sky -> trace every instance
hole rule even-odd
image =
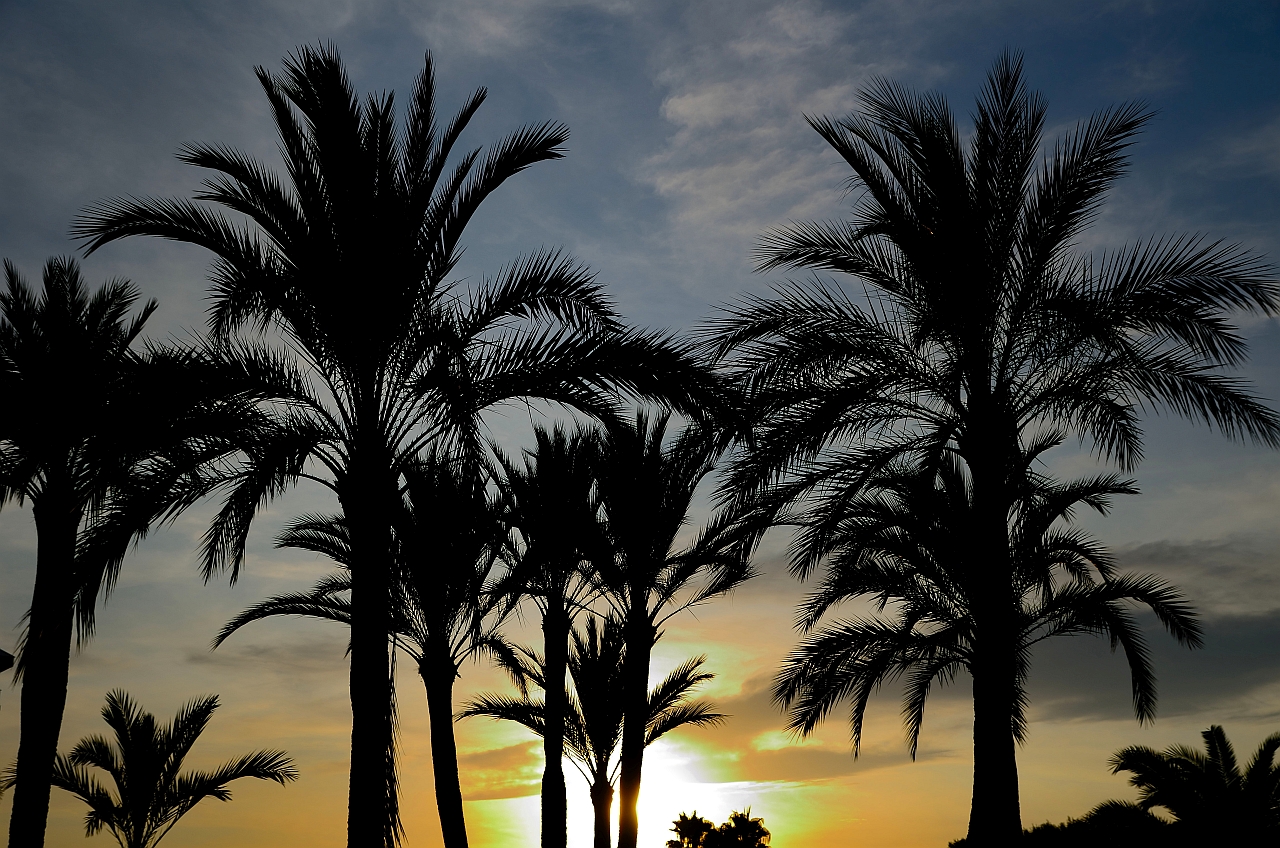
[[[473,0],[469,2],[79,2],[0,1],[0,252],[35,280],[46,257],[74,252],[67,225],[84,207],[111,195],[189,196],[201,176],[173,157],[182,142],[222,142],[277,163],[271,120],[252,67],[275,68],[296,45],[333,41],[360,91],[407,90],[430,48],[445,111],[480,85],[491,93],[464,139],[476,147],[532,121],[563,120],[573,131],[566,160],[536,166],[495,193],[471,225],[458,275],[465,285],[540,247],[561,246],[597,271],[624,317],[641,326],[686,331],[744,292],[764,292],[778,278],[753,274],[749,251],[760,232],[781,222],[844,215],[847,169],[804,122],[804,115],[841,115],[855,109],[857,90],[875,75],[946,94],[964,120],[991,61],[1006,47],[1025,52],[1027,80],[1049,98],[1047,143],[1096,110],[1137,98],[1157,112],[1082,249],[1103,252],[1151,235],[1196,232],[1280,256],[1280,8],[1272,2],[997,2],[993,0],[634,2],[627,0]],[[1279,455],[1186,423],[1150,416],[1137,496],[1124,499],[1107,518],[1081,518],[1132,569],[1155,572],[1185,589],[1205,618],[1206,647],[1191,653],[1152,633],[1161,697],[1158,720],[1142,727],[1132,717],[1125,666],[1101,640],[1049,643],[1035,655],[1029,737],[1019,753],[1024,824],[1081,815],[1101,800],[1136,796],[1105,762],[1122,745],[1197,744],[1205,726],[1220,723],[1243,755],[1280,727]],[[161,717],[198,694],[219,693],[223,704],[191,760],[208,766],[256,748],[285,748],[302,770],[297,784],[236,784],[232,803],[205,802],[167,836],[166,846],[343,845],[349,719],[344,635],[339,627],[293,620],[251,625],[214,653],[207,644],[224,620],[265,595],[304,588],[328,569],[314,557],[272,549],[272,536],[291,515],[327,505],[321,493],[300,487],[259,516],[243,579],[200,581],[193,552],[214,505],[194,509],[140,545],[100,614],[97,636],[74,658],[61,749],[103,728],[97,712],[108,689],[124,688]],[[780,660],[797,640],[791,613],[806,589],[786,574],[779,539],[760,552],[760,579],[671,624],[655,655],[655,676],[700,653],[717,676],[703,691],[732,717],[720,728],[676,732],[649,751],[642,794],[642,845],[657,846],[680,811],[722,819],[747,805],[774,831],[774,845],[942,846],[966,831],[971,767],[968,683],[940,690],[928,706],[918,759],[908,757],[894,691],[872,701],[861,757],[851,757],[847,719],[839,711],[808,740],[789,738],[767,692]],[[540,746],[528,733],[480,718],[458,724],[468,824],[476,848],[535,846]],[[161,304],[148,326],[151,338],[183,337],[203,326],[208,257],[196,248],[136,239],[112,245],[82,263],[91,282],[124,275]],[[400,668],[401,762],[406,845],[439,846],[421,683]],[[34,579],[35,536],[29,510],[12,503],[0,511],[0,648],[13,650]],[[1274,319],[1240,318],[1254,355],[1242,373],[1265,398],[1280,399],[1280,329]],[[82,845],[80,802],[55,790],[47,845]],[[16,756],[19,692],[0,677],[0,764]],[[585,784],[570,783],[571,846],[590,844],[590,816]],[[510,410],[489,419],[495,438],[518,449],[529,422]],[[1051,457],[1051,470],[1067,476],[1097,469],[1091,456],[1067,446]],[[506,686],[492,668],[466,667],[458,697]]]

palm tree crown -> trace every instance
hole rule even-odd
[[[107,828],[122,848],[154,848],[184,814],[208,797],[227,802],[232,798],[227,784],[247,777],[284,783],[295,780],[298,774],[290,758],[280,751],[257,751],[208,771],[181,771],[185,759],[219,705],[217,695],[198,698],[184,706],[170,724],[162,725],[121,690],[109,693],[101,715],[114,732],[114,743],[99,735],[84,738],[73,748],[69,756],[58,756],[52,784],[77,796],[91,808],[84,821],[87,837]],[[103,786],[87,767],[99,768],[110,776],[115,791]]]
[[[1177,819],[1178,827],[1190,839],[1202,844],[1220,841],[1242,844],[1273,837],[1280,828],[1280,765],[1274,758],[1280,747],[1280,732],[1267,737],[1242,770],[1238,764],[1234,750],[1222,727],[1215,724],[1201,733],[1206,747],[1203,753],[1182,745],[1174,745],[1160,752],[1145,746],[1133,746],[1118,751],[1111,759],[1112,773],[1131,772],[1129,782],[1140,790],[1138,803],[1144,810],[1163,806]]]
[[[818,585],[801,606],[798,623],[810,635],[787,659],[776,683],[775,698],[791,709],[790,728],[808,734],[842,700],[852,701],[851,733],[857,753],[869,697],[887,682],[905,678],[902,710],[913,758],[916,752],[927,698],[934,684],[952,682],[960,673],[971,673],[991,646],[984,638],[978,597],[984,590],[985,560],[963,550],[963,528],[973,521],[972,484],[958,460],[948,458],[939,469],[891,467],[873,478],[864,491],[846,503],[844,516],[822,557],[828,564]],[[1132,484],[1110,475],[1059,485],[1027,470],[1027,489],[1011,522],[1010,552],[1016,608],[1013,654],[1019,658],[1011,723],[1016,740],[1025,739],[1027,697],[1025,686],[1034,645],[1053,636],[1081,634],[1105,635],[1124,650],[1131,669],[1133,706],[1140,721],[1155,718],[1155,679],[1142,626],[1126,605],[1136,602],[1148,606],[1179,641],[1192,646],[1200,644],[1200,628],[1184,597],[1156,577],[1118,573],[1108,552],[1083,532],[1059,524],[1083,504],[1104,513],[1112,495],[1133,492]],[[884,615],[847,619],[821,626],[827,615],[844,601],[869,598]],[[803,532],[795,547],[806,547]]]

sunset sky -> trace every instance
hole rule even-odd
[[[35,281],[47,256],[73,252],[67,224],[85,206],[111,195],[189,196],[201,176],[172,156],[182,142],[228,143],[275,164],[275,136],[253,65],[275,69],[295,45],[332,40],[360,90],[406,90],[431,48],[445,114],[478,85],[491,94],[463,141],[481,146],[528,121],[562,120],[572,128],[568,157],[519,175],[488,201],[469,231],[459,278],[478,279],[539,246],[562,246],[596,271],[631,323],[685,330],[743,292],[764,292],[773,278],[752,274],[749,249],[759,232],[788,220],[841,216],[847,169],[802,118],[853,110],[856,90],[875,74],[946,93],[964,122],[989,64],[1004,47],[1025,51],[1028,81],[1049,97],[1048,140],[1108,104],[1140,98],[1158,113],[1133,153],[1133,165],[1082,246],[1100,252],[1155,233],[1199,232],[1280,258],[1280,8],[1273,2],[1054,2],[922,0],[839,2],[556,0],[221,2],[0,2],[0,251]],[[1219,722],[1245,757],[1280,721],[1280,453],[1230,442],[1200,426],[1151,417],[1145,458],[1136,475],[1143,494],[1120,501],[1111,517],[1082,519],[1133,569],[1156,572],[1185,589],[1205,618],[1206,648],[1193,654],[1152,632],[1161,696],[1159,719],[1145,727],[1133,721],[1126,667],[1100,639],[1048,644],[1035,655],[1029,740],[1019,753],[1024,824],[1077,817],[1102,800],[1136,795],[1105,763],[1124,744],[1199,744],[1198,731]],[[97,636],[74,658],[61,749],[105,728],[97,714],[107,690],[122,687],[162,718],[196,695],[217,692],[224,704],[195,751],[194,765],[210,765],[255,748],[283,748],[296,758],[302,778],[291,786],[237,783],[233,803],[205,802],[164,840],[168,848],[344,845],[349,720],[344,630],[294,619],[250,625],[212,654],[207,644],[226,619],[263,596],[307,587],[329,568],[315,557],[271,548],[281,523],[301,511],[333,508],[318,489],[301,487],[260,515],[243,579],[200,582],[194,552],[213,505],[194,510],[141,544],[100,615]],[[809,740],[790,738],[768,696],[769,680],[796,639],[791,612],[806,588],[785,573],[782,536],[765,544],[754,583],[671,624],[656,651],[655,678],[688,657],[705,653],[716,679],[704,689],[731,718],[720,728],[676,732],[649,751],[642,792],[640,845],[657,848],[682,810],[720,820],[749,805],[774,833],[774,846],[831,845],[938,848],[966,832],[971,766],[968,680],[937,693],[928,708],[918,760],[909,760],[893,691],[872,702],[861,758],[852,758],[846,714],[838,713]],[[469,828],[475,848],[536,846],[541,745],[528,733],[481,718],[458,725]],[[123,275],[160,302],[149,336],[185,338],[202,329],[208,255],[194,248],[136,239],[114,244],[83,262],[91,283]],[[408,846],[438,846],[423,688],[407,663],[400,667],[402,799]],[[30,511],[10,504],[0,514],[0,648],[14,650],[34,580],[35,538]],[[1267,399],[1280,400],[1280,325],[1252,318],[1245,325],[1254,356],[1244,373]],[[105,834],[84,843],[81,803],[55,789],[47,845],[109,844]],[[0,675],[0,767],[17,755],[19,691]],[[539,412],[517,408],[490,417],[494,438],[517,450]],[[590,845],[590,813],[585,782],[570,782],[570,846]],[[482,664],[464,669],[458,696],[507,687],[503,676]],[[1050,459],[1060,475],[1091,473],[1094,460],[1068,446]]]

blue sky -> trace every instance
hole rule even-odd
[[[772,224],[841,215],[846,169],[804,122],[803,115],[842,114],[854,108],[856,91],[873,74],[944,92],[963,117],[994,56],[1007,47],[1025,52],[1028,81],[1050,101],[1047,142],[1092,112],[1126,100],[1143,99],[1157,114],[1133,152],[1133,165],[1081,246],[1102,251],[1154,234],[1196,232],[1280,257],[1280,7],[1273,2],[627,2],[623,0],[476,0],[472,2],[8,2],[0,4],[0,252],[34,278],[46,256],[75,250],[65,235],[74,214],[107,195],[189,195],[200,176],[172,156],[183,141],[226,142],[274,162],[274,137],[252,66],[274,67],[297,44],[332,40],[340,49],[358,89],[406,91],[430,47],[445,109],[482,84],[491,94],[464,140],[480,146],[527,122],[561,120],[573,129],[567,159],[534,167],[495,194],[471,227],[459,275],[474,279],[537,247],[561,245],[597,271],[630,321],[684,330],[744,291],[763,291],[771,280],[751,272],[752,240]],[[1280,573],[1275,558],[1280,462],[1275,452],[1229,443],[1201,427],[1155,418],[1149,424],[1148,457],[1136,474],[1144,492],[1090,525],[1134,567],[1157,571],[1186,587],[1208,617],[1210,645],[1196,658],[1158,642],[1167,711],[1152,729],[1127,719],[1124,671],[1100,643],[1053,647],[1038,665],[1037,720],[1022,761],[1028,821],[1073,815],[1126,789],[1102,764],[1120,743],[1190,741],[1211,721],[1220,721],[1245,750],[1280,725]],[[227,731],[211,744],[302,747],[312,787],[251,794],[210,821],[242,821],[240,834],[269,832],[267,811],[285,792],[319,822],[340,808],[344,742],[340,633],[291,626],[261,631],[228,661],[199,653],[219,621],[263,594],[304,585],[324,567],[270,551],[270,535],[305,492],[264,518],[247,579],[235,588],[199,585],[191,556],[202,518],[195,515],[144,544],[76,672],[64,744],[91,729],[104,691],[127,685],[161,712],[199,691],[222,691]],[[722,666],[715,692],[741,720],[670,753],[735,802],[772,797],[778,821],[799,821],[807,802],[858,809],[821,833],[905,845],[935,844],[963,833],[966,787],[964,692],[944,696],[925,729],[926,762],[907,763],[892,701],[882,703],[869,755],[860,767],[847,760],[843,725],[833,722],[816,748],[769,747],[777,726],[759,687],[790,640],[788,600],[802,591],[776,571],[769,578],[671,633],[670,660],[704,650]],[[162,305],[149,327],[159,337],[201,326],[207,257],[193,248],[138,240],[110,246],[83,263],[91,281],[126,275]],[[0,647],[12,647],[31,586],[33,539],[29,512],[10,507],[0,514]],[[489,729],[463,732],[476,769],[537,769],[525,739]],[[1255,356],[1245,373],[1265,397],[1280,398],[1280,330],[1274,320],[1246,321]],[[907,830],[890,830],[875,810],[894,806],[877,792],[942,799]],[[17,692],[0,693],[0,762],[16,748]],[[1091,467],[1089,458],[1066,450],[1053,462],[1063,474]],[[76,809],[54,809],[59,834],[75,835]],[[521,844],[498,825],[477,844]],[[410,833],[433,845],[428,809]],[[180,827],[165,844],[204,844]],[[505,813],[475,806],[476,821],[500,821]],[[500,683],[477,669],[475,687]]]

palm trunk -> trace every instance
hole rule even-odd
[[[1021,838],[1020,804],[1013,717],[1017,708],[1017,672],[1012,563],[1010,559],[1008,517],[1020,464],[1000,450],[995,427],[987,426],[976,462],[969,460],[973,475],[975,524],[968,548],[976,553],[972,573],[982,575],[972,600],[976,632],[975,656],[973,666],[974,742],[974,781],[968,838],[972,846],[1011,844]]]
[[[1015,707],[1015,692],[1012,656],[1005,650],[1004,654],[975,668],[973,684],[974,706],[974,774],[971,813],[968,834],[969,845],[979,846],[1011,844],[1021,836],[1020,806],[1016,750],[1011,718]]]
[[[567,795],[563,764],[566,701],[565,682],[568,650],[569,618],[561,599],[549,599],[543,619],[545,667],[547,685],[545,692],[545,731],[543,735],[545,763],[541,791],[541,848],[565,848],[567,840]]]
[[[648,712],[648,678],[653,639],[653,628],[642,610],[634,621],[627,621],[623,692],[625,713],[621,745],[619,790],[620,798],[620,815],[618,848],[636,848],[638,836],[638,806]]]
[[[350,696],[352,712],[351,761],[349,784],[348,848],[391,848],[399,828],[395,781],[393,696],[389,650],[389,621],[391,562],[390,533],[385,512],[376,509],[377,482],[367,478],[341,501],[350,526],[353,555],[351,602]]]
[[[607,775],[597,775],[590,790],[594,816],[594,839],[593,848],[611,848],[610,819],[614,790],[608,779]]]
[[[432,761],[436,800],[445,848],[467,848],[468,843],[460,782],[456,742],[454,732],[453,703],[452,699],[456,670],[451,662],[422,664],[419,669],[426,689],[429,714]]]
[[[38,539],[37,570],[26,640],[22,652],[22,685],[20,705],[20,734],[8,844],[10,848],[43,848],[50,800],[51,778],[67,696],[73,621],[73,602],[75,590],[75,547],[80,515],[53,497],[33,507]]]

